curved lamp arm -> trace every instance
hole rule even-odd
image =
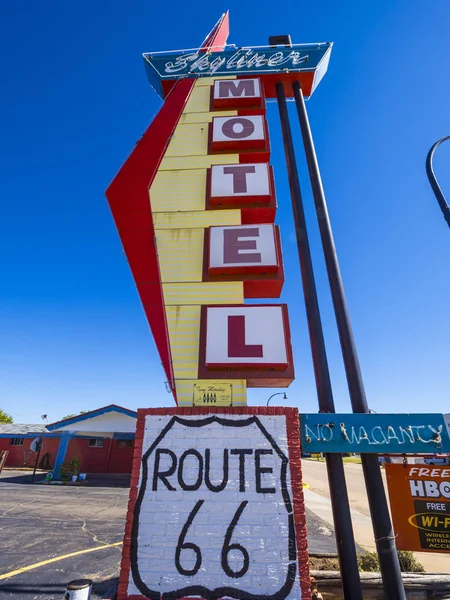
[[[280,393],[275,393],[271,395],[267,401],[267,406],[269,406],[269,403],[272,398],[277,395],[284,395],[284,398],[282,399],[287,399],[287,396],[285,392],[278,392]]]
[[[440,139],[433,145],[428,153],[426,161],[426,171],[430,184],[435,195],[444,217],[449,227],[450,227],[450,208],[440,187],[434,172],[432,163],[435,150],[442,143],[450,138],[450,134]]]

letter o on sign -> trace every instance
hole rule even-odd
[[[268,152],[268,143],[267,128],[265,120],[262,115],[247,115],[241,116],[213,117],[210,144],[210,152],[226,152],[255,151]],[[267,157],[261,155],[261,160],[255,162],[265,162]]]
[[[222,126],[222,133],[227,137],[231,139],[244,139],[249,137],[254,133],[255,127],[253,123],[250,119],[242,117],[235,117],[237,118],[230,119],[224,122]]]

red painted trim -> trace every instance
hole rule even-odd
[[[286,97],[290,98],[293,97],[293,92],[292,85],[296,80],[300,83],[303,93],[306,98],[310,96],[312,88],[315,72],[310,70],[309,72],[295,73],[290,73],[260,74],[259,76],[264,86],[265,98],[275,99],[277,98],[275,85],[280,81],[282,81],[285,89]],[[243,76],[239,75],[237,79],[254,78],[254,75]]]
[[[149,324],[161,359],[162,364],[176,400],[170,345],[159,267],[157,256],[149,190],[171,138],[195,83],[195,79],[185,79],[176,82],[161,108],[135,148],[108,188],[106,194],[138,291]],[[202,48],[223,47],[229,34],[229,20],[227,12],[217,24],[204,42]]]
[[[262,224],[269,223],[273,224],[275,220],[276,214],[276,206],[275,199],[271,205],[267,207],[257,207],[241,208],[241,225],[252,224]]]
[[[154,179],[171,137],[177,125],[195,82],[189,80],[182,80],[177,82],[153,121],[111,184],[106,193],[111,210],[150,326],[167,378],[170,382],[174,381],[171,359],[171,354],[161,280],[155,244],[155,236],[151,211],[151,198],[149,201],[149,189]]]
[[[256,281],[248,280],[244,281],[244,299],[258,299],[271,298],[276,299],[280,298],[284,282],[284,276],[278,275],[276,279],[268,280],[270,279]]]
[[[200,50],[208,50],[217,51],[218,49],[222,49],[224,45],[225,45],[229,35],[229,11],[227,10],[221,17],[212,30],[203,42]]]
[[[291,98],[293,95],[292,84],[297,80],[300,84],[305,98],[308,98],[311,94],[315,73],[315,71],[307,71],[309,72],[294,73],[257,74],[264,86],[265,98],[268,99],[277,99],[275,84],[282,80],[285,89],[286,97]],[[164,80],[162,83],[163,91],[165,95],[171,90],[176,80]],[[254,78],[255,74],[245,76],[243,75],[237,75],[236,79]]]
[[[299,575],[302,600],[311,600],[311,584],[309,566],[309,559],[307,538],[306,515],[305,505],[302,482],[301,458],[300,437],[300,431],[298,409],[294,408],[285,408],[288,444],[289,462],[291,477],[291,484],[293,501],[294,519],[296,534],[297,554],[299,570]]]

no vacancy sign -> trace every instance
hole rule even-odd
[[[309,576],[304,506],[301,477],[298,411],[292,408],[189,408],[149,409],[139,410],[129,508],[124,543],[118,599],[174,600],[192,596],[214,600],[224,597],[242,600],[291,600],[311,597]]]

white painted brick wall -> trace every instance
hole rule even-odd
[[[282,493],[280,475],[282,462],[271,443],[262,433],[255,423],[245,427],[227,427],[215,422],[203,427],[189,427],[179,423],[175,423],[148,458],[148,476],[139,514],[137,565],[141,579],[148,588],[161,594],[192,586],[204,586],[211,590],[224,586],[262,595],[274,595],[285,583],[289,564],[288,543],[288,514]],[[233,531],[230,544],[241,544],[249,553],[249,566],[247,572],[238,578],[231,577],[225,572],[221,558],[226,533],[236,512],[243,501],[247,503]],[[193,519],[183,542],[196,544],[201,550],[201,566],[193,576],[179,573],[175,559],[177,545],[183,528],[199,499],[204,501]],[[200,486],[194,491],[182,490],[178,479],[181,455],[188,449],[196,449],[203,458],[203,474]],[[253,454],[245,457],[245,491],[240,491],[240,475],[239,456],[229,454],[228,482],[223,491],[215,492],[207,488],[205,481],[205,449],[211,450],[211,465],[210,478],[213,485],[218,485],[223,479],[224,449],[251,449]],[[166,488],[161,478],[156,479],[157,489],[153,490],[156,453],[158,448],[169,450],[175,454],[177,467],[174,473],[166,476],[175,491]],[[285,416],[257,416],[283,454],[288,455]],[[171,416],[146,416],[143,453],[147,451],[172,418]],[[262,487],[275,487],[275,493],[257,493],[255,453],[258,449],[272,450],[273,454],[261,456],[261,467],[273,469],[273,473],[261,473]],[[188,485],[198,480],[198,460],[190,455],[184,462],[183,478]],[[243,555],[237,548],[227,553],[229,567],[237,573],[243,566]],[[196,557],[192,549],[183,549],[180,556],[181,568],[193,569]],[[169,470],[173,462],[171,456],[160,454],[159,473]],[[285,598],[292,600],[300,598],[297,566],[297,575],[291,591]],[[128,595],[141,593],[130,576]],[[249,415],[221,415],[228,420],[247,420]],[[203,416],[183,416],[182,419],[193,421],[203,420]],[[287,491],[292,499],[289,468],[287,469]]]

